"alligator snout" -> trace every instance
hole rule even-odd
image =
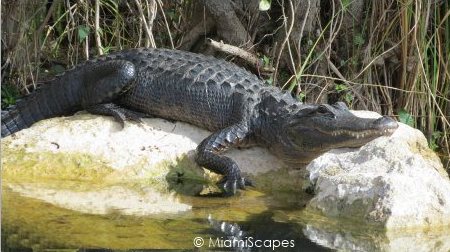
[[[398,127],[398,122],[393,119],[389,117],[385,116],[383,116],[374,121],[374,127],[378,130],[379,130],[384,133],[382,134],[388,135],[392,134]]]

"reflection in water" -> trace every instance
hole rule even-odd
[[[237,246],[231,246],[231,251],[273,251],[307,251],[353,250],[364,251],[403,251],[407,250],[434,251],[450,251],[450,232],[443,230],[431,233],[415,232],[411,233],[403,232],[387,233],[381,230],[368,228],[363,225],[344,225],[338,221],[328,220],[302,209],[304,197],[281,195],[268,196],[255,191],[249,190],[236,197],[223,198],[213,197],[194,197],[185,195],[176,197],[178,203],[192,206],[185,211],[160,214],[140,215],[129,215],[130,210],[122,209],[111,209],[104,214],[78,211],[76,207],[66,207],[48,196],[38,199],[28,192],[22,190],[33,188],[31,183],[19,190],[13,191],[10,186],[2,184],[2,251],[22,251],[26,248],[37,250],[49,248],[66,249],[73,251],[88,251],[92,248],[126,249],[194,249],[193,240],[200,237],[203,241],[202,249],[230,250],[227,241],[237,240]],[[139,195],[148,197],[148,190],[141,187],[131,187],[120,190],[114,185],[112,193],[120,191],[123,193],[129,190],[135,199],[139,199]],[[78,181],[77,186],[72,188],[66,186],[65,190],[71,191],[68,195],[72,195],[76,192],[89,196],[88,189],[92,185],[80,186]],[[41,185],[35,184],[34,193],[43,192],[51,194],[52,190],[42,190]],[[85,204],[97,204],[92,201],[81,201]],[[126,208],[132,209],[134,203],[130,203]],[[63,202],[68,202],[71,198],[66,198]],[[109,202],[96,202],[105,205]],[[56,191],[53,196],[60,195]],[[136,207],[143,207],[137,203]],[[77,249],[81,247],[89,249]]]
[[[248,221],[240,222],[240,226],[239,224],[216,220],[209,216],[208,221],[215,231],[219,231],[223,235],[212,241],[216,248],[231,248],[236,251],[242,252],[251,251],[326,251],[331,250],[319,246],[303,236],[302,232],[298,232],[301,226],[294,224],[273,221],[273,213],[268,211],[254,216]]]
[[[201,237],[206,241],[226,238],[230,236],[247,235],[259,239],[283,240],[288,238],[294,240],[296,246],[303,246],[306,242],[310,247],[315,245],[302,235],[301,226],[294,224],[277,223],[271,217],[268,199],[261,193],[249,190],[237,197],[222,198],[216,197],[201,197],[181,196],[177,199],[180,203],[193,206],[191,210],[175,213],[154,214],[142,216],[129,215],[133,206],[127,206],[131,209],[111,209],[105,214],[99,214],[95,207],[92,213],[83,212],[79,210],[71,204],[66,204],[71,198],[66,198],[61,205],[61,193],[47,189],[43,190],[40,184],[33,185],[29,183],[24,186],[18,186],[20,190],[12,190],[13,187],[3,184],[2,211],[2,251],[13,249],[31,248],[35,249],[56,248],[72,249],[82,247],[89,248],[138,249],[151,248],[166,249],[170,248],[185,249],[194,249],[193,241],[195,237]],[[65,191],[70,191],[69,196],[81,191],[81,195],[91,195],[86,187],[80,186],[78,181],[74,187],[66,186]],[[138,198],[137,194],[148,195],[146,190],[133,188],[133,198]],[[118,192],[118,187],[114,186],[112,191],[105,189],[95,189],[98,191]],[[237,225],[227,225],[224,229],[216,228],[222,226],[223,221]],[[216,217],[219,221],[214,221],[209,215]],[[97,204],[106,205],[107,202],[97,202]],[[239,251],[258,251],[258,249],[244,250]],[[89,201],[80,201],[86,206]],[[129,188],[122,191],[132,190]],[[142,206],[137,204],[138,209]]]
[[[306,236],[307,237],[318,244],[327,247],[347,251],[441,251],[446,252],[450,251],[450,233],[448,229],[428,231],[410,231],[404,230],[400,231],[388,232],[379,231],[370,233],[370,236],[352,231],[344,230],[338,230],[338,231],[312,225],[306,225],[303,231]]]

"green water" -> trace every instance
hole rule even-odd
[[[235,197],[226,198],[177,195],[179,202],[191,205],[193,209],[177,213],[136,216],[126,215],[115,212],[104,214],[95,214],[83,213],[56,206],[47,202],[29,197],[25,197],[9,188],[7,183],[2,184],[2,251],[23,251],[27,249],[36,251],[52,249],[47,251],[88,251],[92,249],[130,250],[135,249],[196,249],[193,242],[199,236],[205,242],[200,251],[214,250],[237,251],[272,251],[272,247],[285,241],[286,249],[276,248],[275,251],[327,251],[336,249],[366,251],[403,251],[404,246],[416,242],[424,247],[417,251],[448,251],[447,232],[397,232],[392,235],[376,227],[346,222],[329,220],[304,209],[305,196],[291,195],[282,193],[274,194],[266,194],[253,190],[248,190]],[[226,242],[221,244],[217,241],[225,242],[228,238],[219,227],[207,219],[209,215],[220,225],[222,220],[230,224],[237,223],[241,230],[245,231],[245,240],[255,240],[267,241],[263,248],[250,247],[245,250],[228,249]],[[79,182],[66,182],[81,188]],[[423,241],[431,243],[425,246]]]
[[[355,223],[330,220],[305,210],[305,195],[293,195],[279,192],[275,194],[263,193],[253,190],[248,190],[235,197],[226,198],[177,195],[178,201],[192,206],[191,210],[168,214],[156,214],[144,216],[133,216],[113,212],[106,214],[92,214],[66,209],[44,201],[24,196],[10,189],[8,182],[2,184],[2,251],[37,251],[51,249],[47,251],[89,251],[93,249],[129,250],[136,249],[181,249],[190,250],[197,249],[193,243],[194,239],[203,239],[204,244],[199,250],[242,251],[272,251],[274,246],[281,246],[281,242],[285,241],[286,248],[276,247],[274,251],[326,251],[337,249],[344,250],[373,251],[403,251],[405,243],[416,241],[423,245],[427,241],[432,242],[419,251],[447,251],[446,236],[435,232],[400,232],[388,235],[380,228]],[[248,248],[244,249],[229,249],[226,242],[229,237],[219,229],[222,221],[231,224],[237,223],[245,233]],[[79,186],[82,182],[66,181],[65,186],[74,190],[83,190],[90,185]],[[260,240],[267,243],[260,243],[260,248],[254,247],[256,243],[251,244],[250,241]],[[212,217],[215,224],[208,220],[208,216]],[[37,188],[43,184],[36,183]]]
[[[193,240],[197,237],[203,238],[207,249],[210,240],[226,239],[225,235],[207,220],[209,215],[219,222],[236,223],[254,239],[288,240],[298,247],[318,249],[322,248],[305,238],[302,232],[304,225],[274,220],[276,214],[287,212],[273,207],[271,197],[253,190],[248,190],[236,197],[224,198],[219,197],[177,196],[179,202],[192,205],[192,209],[178,213],[164,214],[157,214],[146,216],[133,216],[114,213],[103,215],[82,213],[56,206],[41,200],[25,197],[9,188],[7,183],[2,184],[2,251],[20,251],[25,248],[31,248],[35,250],[50,249],[104,248],[115,249],[194,249]]]
[[[123,250],[132,249],[194,249],[194,238],[201,237],[206,243],[199,249],[227,249],[227,244],[217,244],[210,248],[209,241],[227,241],[229,237],[207,219],[209,215],[220,224],[223,220],[230,224],[237,223],[246,233],[246,237],[256,240],[277,240],[289,242],[289,250],[307,247],[318,249],[322,248],[305,237],[303,231],[306,221],[302,218],[293,223],[289,214],[304,216],[295,212],[305,207],[305,198],[309,195],[302,195],[295,191],[281,192],[290,187],[286,184],[298,185],[298,181],[293,179],[285,180],[291,176],[288,172],[282,171],[256,181],[259,187],[267,189],[264,193],[257,190],[247,190],[234,197],[205,197],[195,196],[200,190],[203,182],[197,179],[189,180],[178,183],[176,174],[181,173],[187,178],[189,162],[178,161],[186,168],[180,173],[177,167],[169,167],[169,171],[162,181],[128,182],[121,184],[128,175],[115,172],[99,160],[86,155],[68,155],[49,153],[32,154],[6,148],[2,148],[2,251],[21,251],[25,249],[41,250],[50,249],[89,249],[102,248]],[[173,197],[180,203],[191,206],[189,210],[172,213],[139,215],[126,215],[119,209],[110,211],[105,214],[74,210],[57,204],[51,196],[62,192],[63,201],[77,204],[80,199],[70,198],[77,193],[91,192],[83,195],[90,195],[115,186],[139,194],[147,187],[154,189],[169,188],[170,192],[162,192],[163,197]],[[80,209],[89,209],[90,206],[80,205]],[[148,178],[162,177],[157,174]],[[44,200],[41,195],[52,200]],[[102,203],[92,202],[94,206]],[[276,195],[268,192],[277,191]],[[103,200],[110,200],[107,195]]]
[[[77,205],[82,199],[70,198],[74,195],[90,195],[114,188],[113,193],[128,192],[124,195],[144,195],[146,188],[160,188],[153,183],[131,182],[120,182],[123,175],[113,173],[106,167],[90,159],[83,159],[88,164],[94,163],[96,173],[80,171],[79,157],[57,159],[58,163],[32,162],[25,157],[9,155],[9,159],[2,159],[2,180],[1,251],[102,251],[106,249],[124,251],[136,249],[173,249],[209,251],[326,251],[335,250],[358,251],[450,251],[450,230],[396,230],[388,232],[379,227],[344,219],[329,219],[306,208],[307,202],[313,197],[302,190],[301,181],[289,171],[278,171],[273,174],[269,172],[255,181],[257,188],[246,190],[233,197],[192,196],[208,186],[198,180],[179,182],[177,177],[166,176],[163,185],[168,185],[169,191],[161,192],[162,199],[171,198],[175,200],[164,202],[172,209],[180,205],[191,206],[190,209],[174,213],[135,215],[125,214],[123,209],[114,209],[102,214],[88,211],[91,206]],[[235,248],[230,236],[220,228],[223,221],[228,227],[236,223],[244,233],[240,238],[246,248]],[[58,197],[60,201],[72,203],[72,207],[64,207],[53,200]],[[199,248],[193,244],[200,239],[204,242]],[[107,201],[115,195],[106,195],[102,200]],[[102,202],[91,202],[91,205],[101,205]],[[177,170],[171,168],[174,175],[178,174]],[[63,192],[57,197],[51,196]],[[131,209],[135,206],[124,206]]]

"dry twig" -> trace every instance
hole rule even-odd
[[[154,1],[148,6],[150,8],[149,12],[151,12],[149,18],[148,23],[143,10],[143,8],[141,3],[139,0],[135,0],[135,3],[138,9],[141,19],[144,24],[143,26],[147,36],[146,45],[146,47],[150,47],[155,48],[156,46],[152,31],[153,23],[154,20],[156,16],[156,5]]]
[[[233,55],[237,56],[243,59],[247,62],[259,69],[262,67],[263,71],[268,72],[272,72],[275,70],[274,69],[270,67],[264,66],[262,60],[260,59],[255,55],[246,51],[246,50],[240,48],[232,45],[226,44],[222,42],[218,42],[211,39],[207,39],[210,44],[210,45],[219,50],[227,53]]]
[[[99,55],[103,55],[103,53],[100,36],[100,27],[99,23],[100,16],[99,18],[100,7],[99,9],[100,2],[99,0],[95,0],[95,15],[94,30],[95,28],[94,34],[96,42],[96,44],[98,52]]]

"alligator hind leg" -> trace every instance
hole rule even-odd
[[[126,109],[111,102],[120,97],[120,95],[130,89],[135,83],[136,70],[134,65],[132,62],[124,60],[106,60],[104,61],[97,61],[92,64],[85,65],[85,71],[82,77],[83,85],[81,92],[81,104],[83,108],[92,113],[96,114],[112,116],[124,127],[124,121],[128,119],[140,122],[144,114]]]
[[[113,103],[107,103],[103,104],[99,104],[95,105],[85,109],[92,114],[96,114],[109,116],[113,116],[114,118],[121,126],[123,129],[125,120],[131,120],[137,122],[142,123],[142,118],[147,117],[148,117],[146,114],[130,110]]]
[[[251,185],[251,182],[241,176],[241,172],[235,161],[228,157],[220,155],[218,155],[231,147],[237,146],[247,138],[249,134],[249,130],[247,124],[243,123],[239,123],[228,127],[211,135],[202,141],[197,148],[196,162],[201,166],[203,166],[208,169],[217,173],[224,175],[224,179],[219,184],[222,188],[227,196],[235,194],[238,188],[244,190],[246,185]]]
[[[105,61],[98,61],[91,65],[85,65],[85,73],[79,78],[82,78],[83,84],[81,91],[81,106],[86,109],[95,105],[105,103],[111,102],[119,97],[123,93],[130,89],[135,84],[136,70],[133,63],[125,60],[109,60]]]

